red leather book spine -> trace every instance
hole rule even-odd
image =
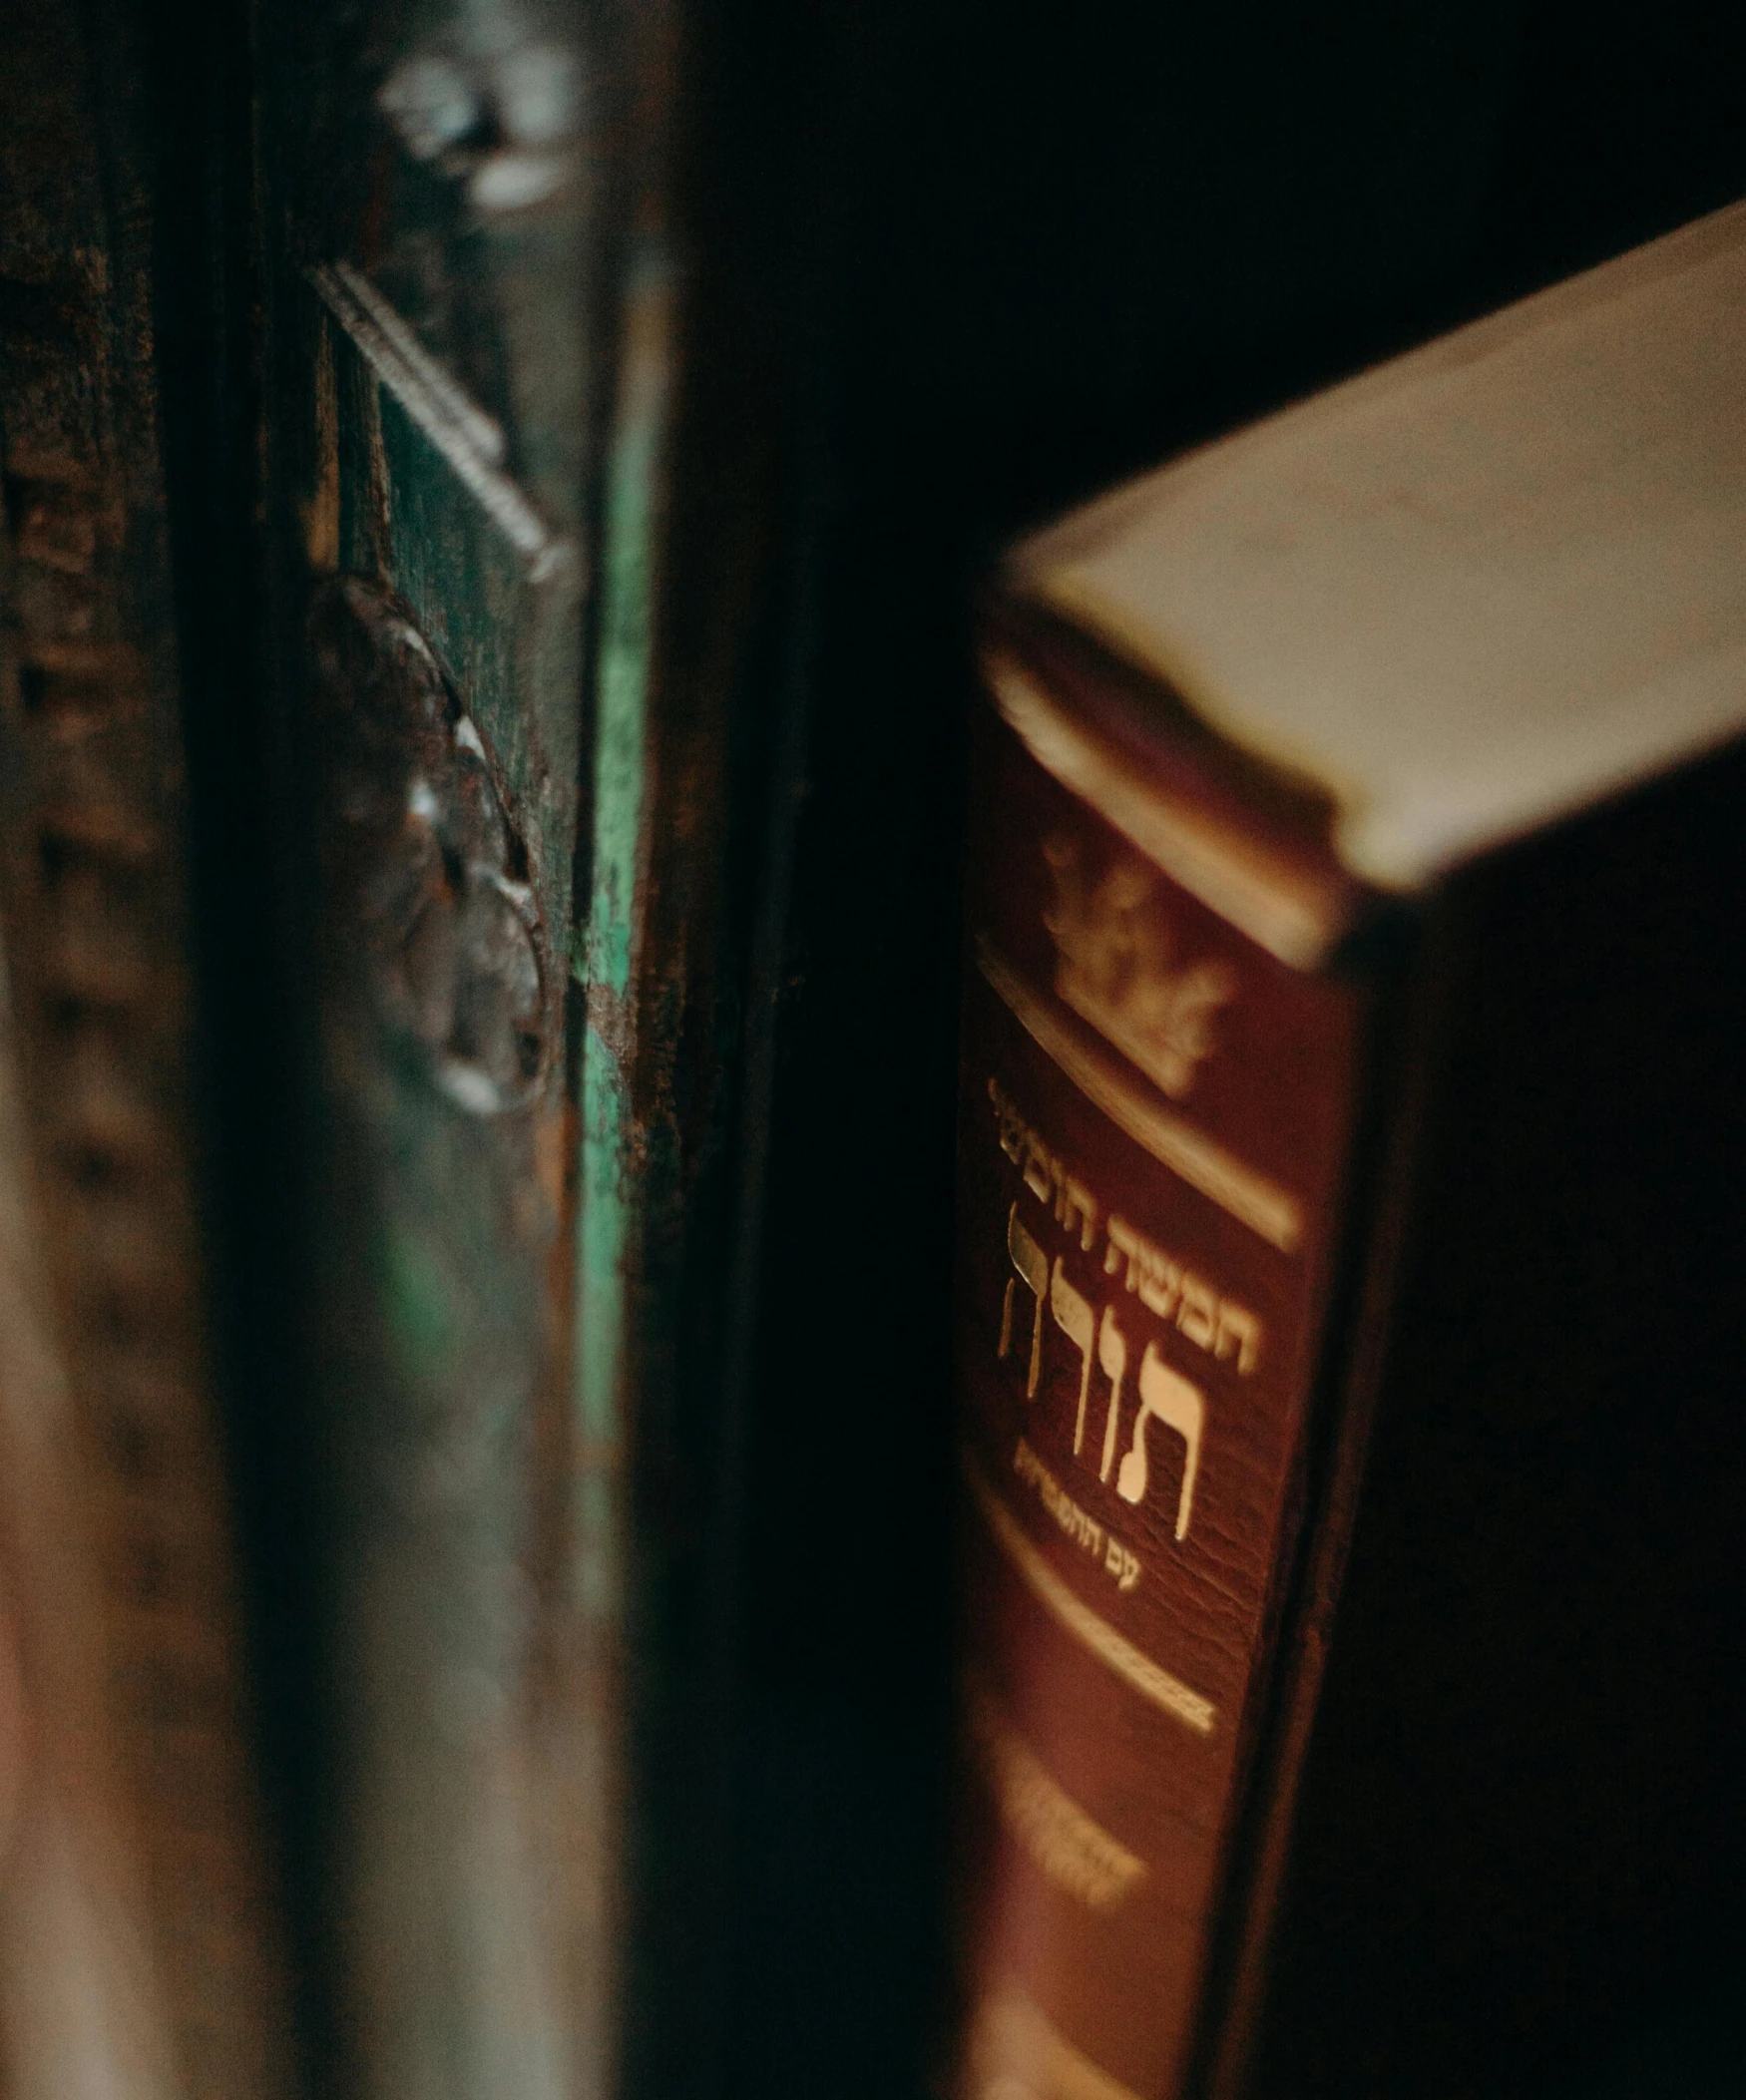
[[[1306,964],[1342,909],[1338,889],[1259,816],[1252,836],[1211,788],[1191,742],[1173,756],[1167,732],[1146,749],[1057,681],[999,657],[976,737],[960,1112],[958,1326],[965,1494],[963,1963],[967,2025],[956,2085],[962,2100],[1175,2100],[1189,2072],[1214,1929],[1266,1703],[1287,1568],[1301,1521],[1307,1424],[1344,1198],[1366,1018],[1363,987]]]

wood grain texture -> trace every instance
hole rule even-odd
[[[197,1020],[187,892],[187,803],[151,301],[152,163],[141,111],[141,24],[130,7],[37,10],[5,27],[0,345],[7,539],[5,680],[0,696],[0,910],[11,971],[27,1205],[38,1214],[49,1329],[64,1361],[65,1409],[41,1380],[10,1395],[16,1437],[48,1454],[42,1488],[65,1522],[53,1544],[38,1533],[42,1509],[13,1531],[42,1705],[36,1756],[63,1774],[60,1906],[30,1956],[40,2004],[113,2001],[136,2089],[209,2100],[287,2091],[293,2074],[279,1936],[258,1800],[230,1483],[214,1370],[192,1073]],[[25,2053],[17,2094],[94,2088],[55,2043],[9,2013],[8,2039]],[[83,1673],[95,1681],[90,1702],[59,1694]],[[57,1639],[80,1645],[79,1662],[53,1653]]]

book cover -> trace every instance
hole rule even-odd
[[[1730,1225],[1741,1018],[1734,978],[1738,762],[1711,754],[1742,726],[1742,602],[1732,557],[1746,496],[1734,320],[1746,289],[1746,218],[1723,213],[1160,471],[1021,548],[984,630],[988,703],[976,727],[960,1120],[959,1375],[964,1396],[962,2092],[1070,2096],[1482,2091],[1671,1984],[1704,1934],[1726,1931],[1739,1820],[1718,1777],[1741,1693],[1709,1589],[1741,1500],[1732,1305],[1687,1286],[1659,1304],[1607,1291],[1621,1270],[1692,1276]],[[1687,1085],[1670,1106],[1647,1038],[1678,1040]],[[1681,1369],[1647,1401],[1644,1368],[1673,1341]],[[1684,1494],[1690,1521],[1674,1542],[1656,1513]],[[1710,1453],[1701,1493],[1678,1485],[1695,1450]]]
[[[284,2093],[295,2073],[275,1869],[261,1800],[248,1631],[206,1228],[208,1165],[197,1109],[199,1015],[190,886],[187,768],[152,294],[155,185],[140,22],[129,7],[49,7],[7,17],[0,56],[5,142],[0,154],[0,423],[5,508],[0,652],[0,1113],[5,1212],[4,1560],[13,1697],[3,1955],[5,2087],[20,2100],[75,2091],[198,2097]]]

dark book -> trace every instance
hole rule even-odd
[[[1233,2093],[1426,2095],[1513,2090],[1656,2004],[1736,1925],[1744,1823],[1728,1775],[1741,1739],[1742,1300],[1728,1279],[1740,1238],[1746,991],[1740,933],[1746,611],[1737,554],[1746,513],[1746,212],[1728,210],[1138,481],[1019,550],[983,627],[989,705],[976,723],[961,1096],[958,1344],[964,1397],[962,2093],[1077,2100]]]
[[[121,2091],[164,2100],[233,2100],[288,2092],[294,2072],[282,1944],[255,1753],[256,1714],[206,1224],[210,1158],[199,1112],[199,1029],[182,670],[175,619],[153,294],[154,163],[140,22],[130,7],[52,5],[9,13],[0,34],[0,1594],[4,1824],[0,1876],[0,2081],[14,2100]]]
[[[259,188],[247,202],[262,294],[263,709],[278,940],[274,988],[293,1018],[293,1142],[282,1151],[300,1288],[284,1311],[304,1507],[268,1538],[303,1609],[283,1670],[309,1717],[289,1721],[290,1821],[306,1849],[297,1906],[311,1969],[316,2081],[358,2094],[472,2096],[663,2089],[662,2053],[691,2048],[723,1942],[694,1921],[719,1844],[717,1604],[695,1582],[700,1500],[719,1500],[716,1433],[672,1424],[670,1360],[687,1328],[675,1311],[696,1153],[721,1112],[712,920],[721,854],[725,690],[684,661],[701,590],[674,609],[665,580],[689,531],[668,464],[688,382],[678,352],[697,305],[676,264],[669,152],[690,91],[682,11],[504,4],[446,12],[383,6],[263,10],[247,64],[259,90]]]
[[[294,1028],[287,1210],[300,1268],[291,1326],[303,1506],[272,1540],[299,1582],[300,1647],[285,1666],[309,1713],[288,1810],[307,1854],[298,1911],[314,1979],[311,2044],[318,2082],[361,2094],[569,2093],[599,2079],[612,2051],[620,1746],[616,1438],[573,1384],[577,1127],[571,984],[585,756],[583,661],[604,358],[617,310],[598,278],[608,190],[589,180],[589,40],[566,12],[487,8],[454,20],[318,8],[262,18],[251,63],[260,94],[256,234],[262,283],[266,796],[275,861],[279,988]]]
[[[721,251],[710,169],[736,160],[742,84],[720,64],[735,28],[684,6],[227,7],[219,0],[190,86],[165,40],[156,57],[187,249],[168,243],[183,357],[175,397],[181,563],[207,586],[184,625],[202,654],[206,904],[221,1078],[208,1104],[223,1158],[254,1585],[311,2084],[400,2097],[692,2089],[721,2055],[740,1931],[729,1907],[734,1567],[745,1528],[743,1403],[759,1191],[739,1181],[769,1099],[768,1057],[740,1088],[739,1025],[766,1050],[778,964],[754,946],[765,831],[793,821],[795,757],[770,750],[769,707],[742,706],[746,635],[766,623],[784,340]]]

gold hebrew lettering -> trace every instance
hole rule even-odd
[[[1074,1444],[1076,1457],[1082,1447],[1093,1347],[1093,1315],[1091,1303],[1067,1281],[1061,1260],[1057,1256],[1050,1285],[1051,1310],[1057,1323],[1082,1352],[1082,1368]]]
[[[1237,1372],[1246,1375],[1252,1371],[1259,1354],[1260,1326],[1255,1316],[1227,1299],[1219,1302],[1214,1354],[1219,1359],[1227,1358],[1235,1351]]]
[[[1107,1224],[1107,1245],[1104,1262],[1104,1273],[1112,1276],[1125,1260],[1126,1266],[1125,1287],[1131,1292],[1134,1287],[1135,1271],[1134,1264],[1136,1251],[1139,1244],[1138,1237],[1118,1215],[1111,1215]]]
[[[1137,1582],[1142,1568],[1136,1556],[1115,1537],[1110,1536],[1107,1541],[1104,1561],[1105,1569],[1116,1577],[1118,1588],[1123,1592],[1130,1591]]]
[[[1036,1134],[1027,1128],[1023,1138],[1025,1155],[1023,1169],[1026,1185],[1044,1202],[1053,1204],[1055,1197],[1053,1167],[1054,1161],[1048,1148]]]
[[[1294,1252],[1303,1234],[1303,1213],[1296,1197],[1237,1159],[1202,1130],[1147,1100],[1110,1060],[1091,1049],[983,936],[976,939],[977,965],[990,986],[1030,1036],[1094,1105],[1170,1170],[1285,1253]]]
[[[1078,1227],[1082,1250],[1090,1252],[1094,1240],[1097,1217],[1097,1202],[1085,1184],[1067,1170],[1060,1160],[1052,1156],[1051,1164],[1055,1190],[1055,1214],[1058,1222],[1071,1231]]]
[[[1180,1304],[1177,1314],[1177,1325],[1186,1338],[1202,1349],[1210,1349],[1213,1345],[1217,1323],[1217,1298],[1210,1285],[1188,1272],[1182,1276]]]
[[[1137,1293],[1142,1304],[1162,1318],[1173,1318],[1176,1313],[1180,1288],[1181,1272],[1177,1264],[1149,1248],[1138,1266]]]
[[[1218,1719],[1213,1703],[1152,1660],[1089,1607],[1051,1565],[983,1475],[973,1457],[967,1451],[962,1456],[966,1481],[997,1540],[1037,1599],[1072,1634],[1129,1686],[1199,1735],[1211,1736]]]
[[[1122,1270],[1125,1288],[1161,1318],[1172,1320],[1186,1339],[1224,1361],[1235,1355],[1237,1370],[1245,1375],[1255,1368],[1261,1347],[1261,1325],[1256,1316],[1238,1304],[1221,1298],[1211,1283],[1187,1270],[1115,1214],[1107,1220],[1103,1272],[1111,1276]]]
[[[1007,1239],[1008,1251],[1018,1277],[1033,1294],[1035,1305],[1032,1342],[1026,1392],[1028,1398],[1035,1398],[1041,1374],[1044,1301],[1050,1279],[1046,1253],[1019,1222],[1017,1202],[1010,1209]],[[1011,1345],[1015,1281],[1009,1278],[1005,1294],[998,1357],[1005,1358]]]
[[[1175,1315],[1182,1274],[1179,1266],[1118,1217],[1111,1217],[1108,1223],[1109,1250],[1105,1258],[1105,1273],[1113,1273],[1123,1257],[1125,1261],[1124,1285],[1129,1292],[1136,1292],[1144,1306],[1166,1319]]]
[[[1021,1163],[1023,1155],[1022,1136],[1025,1126],[1014,1105],[992,1075],[988,1082],[989,1096],[996,1110],[999,1126],[998,1138],[1002,1151],[1016,1164]]]
[[[1203,1400],[1197,1388],[1164,1365],[1153,1344],[1148,1342],[1137,1379],[1141,1405],[1135,1421],[1131,1446],[1121,1464],[1116,1481],[1118,1495],[1134,1505],[1142,1501],[1148,1487],[1149,1470],[1145,1435],[1149,1420],[1156,1419],[1175,1432],[1185,1444],[1185,1460],[1174,1534],[1179,1541],[1187,1534],[1204,1422]]]
[[[1014,1456],[1014,1469],[1020,1477],[1035,1486],[1040,1502],[1064,1532],[1094,1556],[1104,1553],[1105,1542],[1103,1530],[1064,1489],[1038,1458],[1024,1438],[1020,1438]]]
[[[1104,1307],[1098,1332],[1098,1360],[1100,1369],[1112,1384],[1107,1406],[1098,1479],[1108,1480],[1115,1449],[1122,1383],[1127,1363],[1126,1342],[1109,1308]]]

